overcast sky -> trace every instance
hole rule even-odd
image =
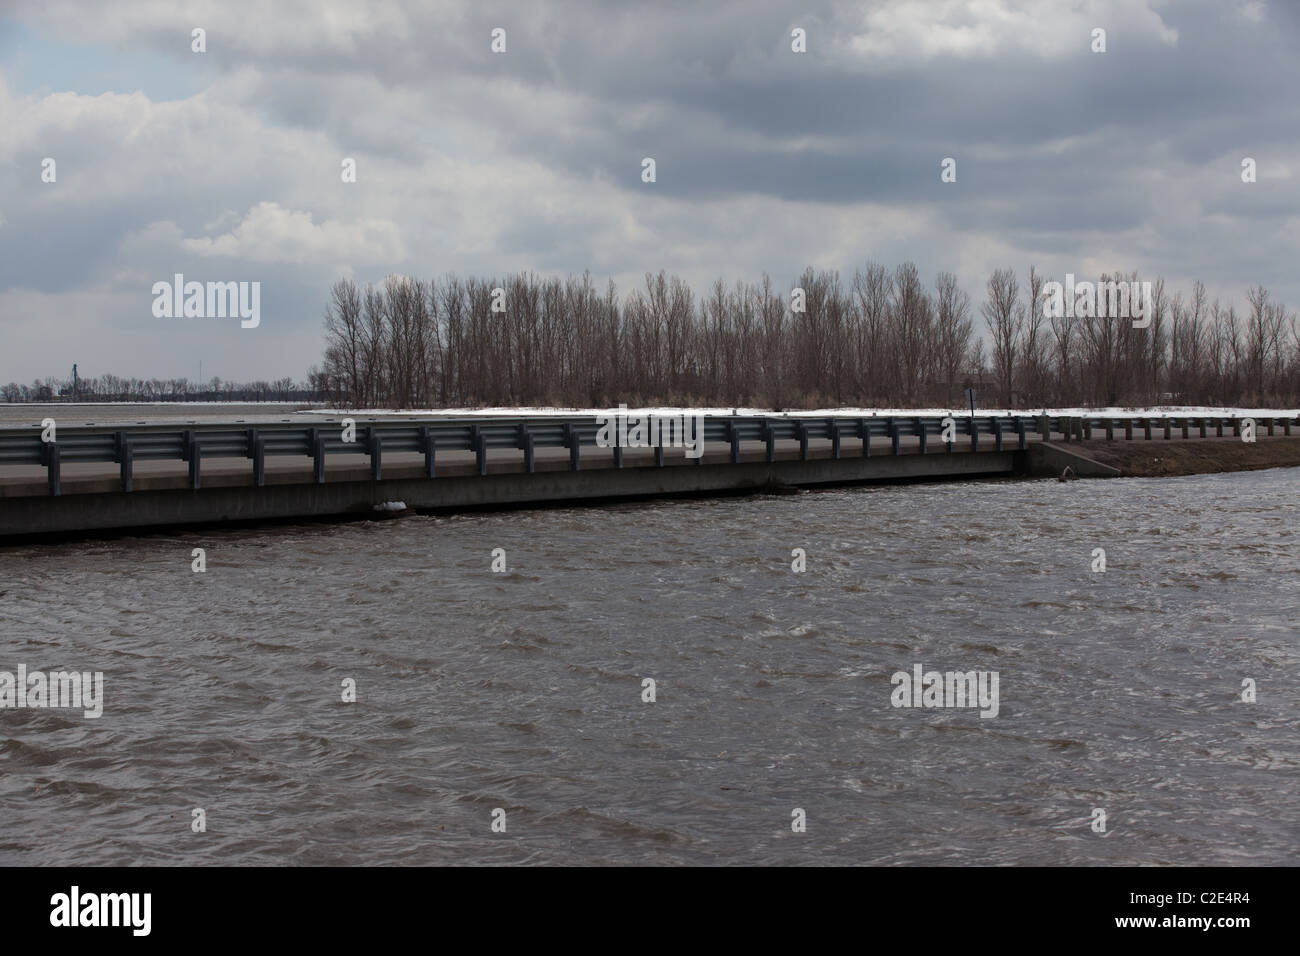
[[[623,293],[662,267],[703,292],[714,277],[755,279],[765,270],[787,290],[806,265],[851,273],[866,261],[915,261],[928,281],[951,269],[978,304],[992,269],[1035,265],[1050,278],[1134,269],[1185,290],[1195,278],[1242,307],[1247,287],[1261,282],[1294,309],[1300,302],[1300,0],[893,0],[889,2],[495,3],[267,2],[0,0],[0,382],[69,373],[178,377],[246,380],[304,376],[321,355],[321,314],[333,280],[380,281],[387,273],[497,275],[523,270],[613,278]],[[155,319],[151,286],[180,272],[189,280],[261,282],[261,325],[242,330],[237,319]],[[956,158],[957,182],[940,182],[942,158]],[[342,158],[356,158],[357,183],[341,182]],[[1242,158],[1257,160],[1257,183],[1242,183]],[[807,53],[791,52],[792,29],[806,30]],[[655,158],[657,182],[642,183],[642,158]],[[191,52],[193,28],[206,30],[206,53]],[[506,53],[491,52],[493,28],[506,30]],[[1091,52],[1096,27],[1106,29],[1106,53]],[[56,160],[56,182],[41,182],[45,157]]]

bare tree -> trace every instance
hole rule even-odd
[[[1045,358],[1047,343],[1044,325],[1045,305],[1042,295],[1043,279],[1031,264],[1028,279],[1028,301],[1023,307],[1024,321],[1023,346],[1021,359],[1023,392],[1028,402],[1039,403],[1046,389]]]
[[[893,281],[888,270],[882,265],[868,262],[864,271],[855,272],[853,284],[859,318],[859,331],[855,341],[860,384],[857,392],[869,403],[886,401],[893,388],[893,377],[889,372],[887,345],[889,340],[891,304],[893,296]]]
[[[908,262],[897,267],[894,276],[894,297],[891,327],[899,374],[899,394],[904,402],[911,404],[917,402],[922,386],[923,373],[927,357],[932,354],[934,341],[932,308],[914,263]]]
[[[958,286],[956,276],[950,272],[939,272],[936,283],[936,302],[935,353],[938,376],[942,386],[942,403],[951,404],[959,375],[968,352],[972,331],[969,296]]]
[[[997,269],[988,280],[986,301],[981,308],[992,342],[994,372],[999,383],[1003,402],[1007,406],[1011,405],[1016,361],[1022,345],[1024,314],[1017,311],[1019,288],[1014,271],[1009,269]]]

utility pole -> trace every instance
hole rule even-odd
[[[72,369],[72,400],[75,404],[77,398],[78,382],[78,376],[77,365],[75,362]]]

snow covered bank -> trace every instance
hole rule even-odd
[[[979,407],[974,411],[977,416],[1028,416],[1036,415],[1092,417],[1154,417],[1223,416],[1273,418],[1294,418],[1300,415],[1300,408],[1280,409],[1235,407],[1180,406],[1090,408],[1072,407],[1021,409]],[[743,415],[824,418],[832,416],[842,417],[967,416],[971,413],[966,407],[890,408],[869,408],[851,407],[775,412],[763,409],[740,407],[675,407],[655,406],[626,408],[625,413],[665,415],[685,412],[718,416]],[[298,414],[371,417],[390,416],[417,418],[525,417],[590,416],[619,414],[620,408],[495,407],[491,408],[457,408],[410,410],[376,409],[353,409],[347,410],[323,408],[302,411]]]

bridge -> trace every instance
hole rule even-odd
[[[1111,440],[1241,438],[1244,420],[1234,417],[909,416],[806,417],[795,415],[705,416],[703,455],[689,458],[681,447],[627,448],[597,446],[601,420],[590,415],[451,418],[355,418],[346,432],[344,419],[242,426],[237,422],[123,426],[59,425],[52,432],[37,425],[0,429],[0,537],[210,523],[374,514],[388,502],[429,510],[748,491],[869,482],[1058,473],[1066,463],[1082,476],[1115,472],[1068,450],[1070,443],[1102,436]],[[1300,418],[1255,418],[1259,437],[1291,434]]]

